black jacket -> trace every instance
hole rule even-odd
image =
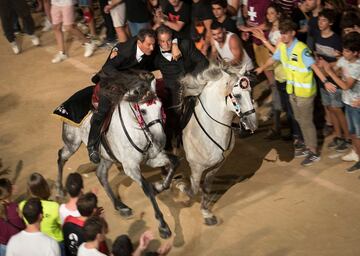
[[[155,70],[154,65],[154,59],[155,55],[154,51],[151,55],[143,55],[142,59],[139,64],[136,58],[137,44],[137,37],[134,37],[123,43],[119,43],[114,46],[105,63],[102,68],[105,73],[111,76],[117,74],[117,72],[131,69],[135,69],[151,71]],[[99,83],[99,78],[97,73],[91,80],[95,83]],[[114,57],[111,57],[116,54],[118,54]]]
[[[193,42],[189,40],[184,39],[182,40],[178,40],[178,45],[183,57],[176,61],[174,60],[169,61],[158,51],[155,58],[155,67],[160,70],[164,78],[165,86],[170,82],[171,83],[176,81],[180,78],[189,73],[196,75],[208,67],[209,63],[205,56],[196,48]]]

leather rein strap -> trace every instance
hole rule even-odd
[[[127,138],[131,144],[136,150],[142,154],[144,154],[148,151],[151,146],[151,143],[145,133],[145,132],[144,133],[148,143],[144,149],[140,149],[134,142],[131,138],[125,126],[122,116],[121,111],[120,104],[118,104],[118,111],[121,124],[125,134]],[[142,130],[144,131],[143,129]]]
[[[226,149],[225,149],[216,141],[212,138],[203,126],[197,116],[195,109],[194,110],[194,115],[197,122],[202,130],[209,139],[223,152],[227,151],[230,147],[232,139],[233,131],[232,127],[223,123],[220,122],[213,118],[206,110],[199,96],[197,97],[204,111],[211,119],[212,120],[219,124],[228,128],[231,130],[230,138]]]

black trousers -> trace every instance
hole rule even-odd
[[[166,141],[165,150],[172,150],[173,147],[172,142],[173,139],[179,137],[181,128],[180,125],[180,116],[178,108],[180,101],[179,95],[180,85],[176,81],[165,83],[165,92],[166,98],[164,104],[164,110],[167,118],[165,126]],[[177,147],[180,145],[174,145]]]
[[[100,93],[99,98],[99,102],[97,111],[93,113],[92,122],[93,122],[97,123],[94,125],[101,125],[106,116],[110,109],[112,105],[111,101],[105,96]]]
[[[103,17],[106,29],[106,39],[109,41],[113,41],[117,39],[116,33],[114,27],[112,19],[110,14],[106,14],[104,11],[104,8],[107,4],[108,6],[108,0],[99,0],[100,10],[101,8],[101,13]]]
[[[18,17],[22,19],[23,26],[26,33],[30,35],[34,34],[35,30],[35,26],[34,21],[31,15],[30,10],[25,0],[0,0],[0,16],[3,30],[8,41],[11,42],[15,41],[14,28],[14,13],[16,13]]]

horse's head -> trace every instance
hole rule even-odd
[[[160,137],[163,133],[163,125],[164,127],[166,117],[161,102],[157,96],[155,90],[155,79],[153,79],[150,85],[145,91],[143,87],[137,88],[131,90],[126,94],[124,99],[130,101],[130,105],[134,115],[141,129],[148,135],[150,140],[152,140],[156,137]]]
[[[236,113],[240,118],[240,123],[248,130],[255,131],[257,128],[257,120],[252,98],[251,93],[250,80],[244,75],[245,71],[245,67],[243,67],[238,74],[236,80],[230,77],[230,78],[226,84],[226,103],[230,110]]]

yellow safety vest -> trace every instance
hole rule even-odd
[[[306,67],[302,59],[302,52],[309,47],[307,45],[299,41],[298,41],[294,47],[289,57],[288,58],[286,45],[283,43],[280,44],[280,59],[286,74],[287,83],[286,88],[288,94],[293,94],[299,97],[310,97],[316,94],[316,85],[313,76],[313,71],[309,68]]]

